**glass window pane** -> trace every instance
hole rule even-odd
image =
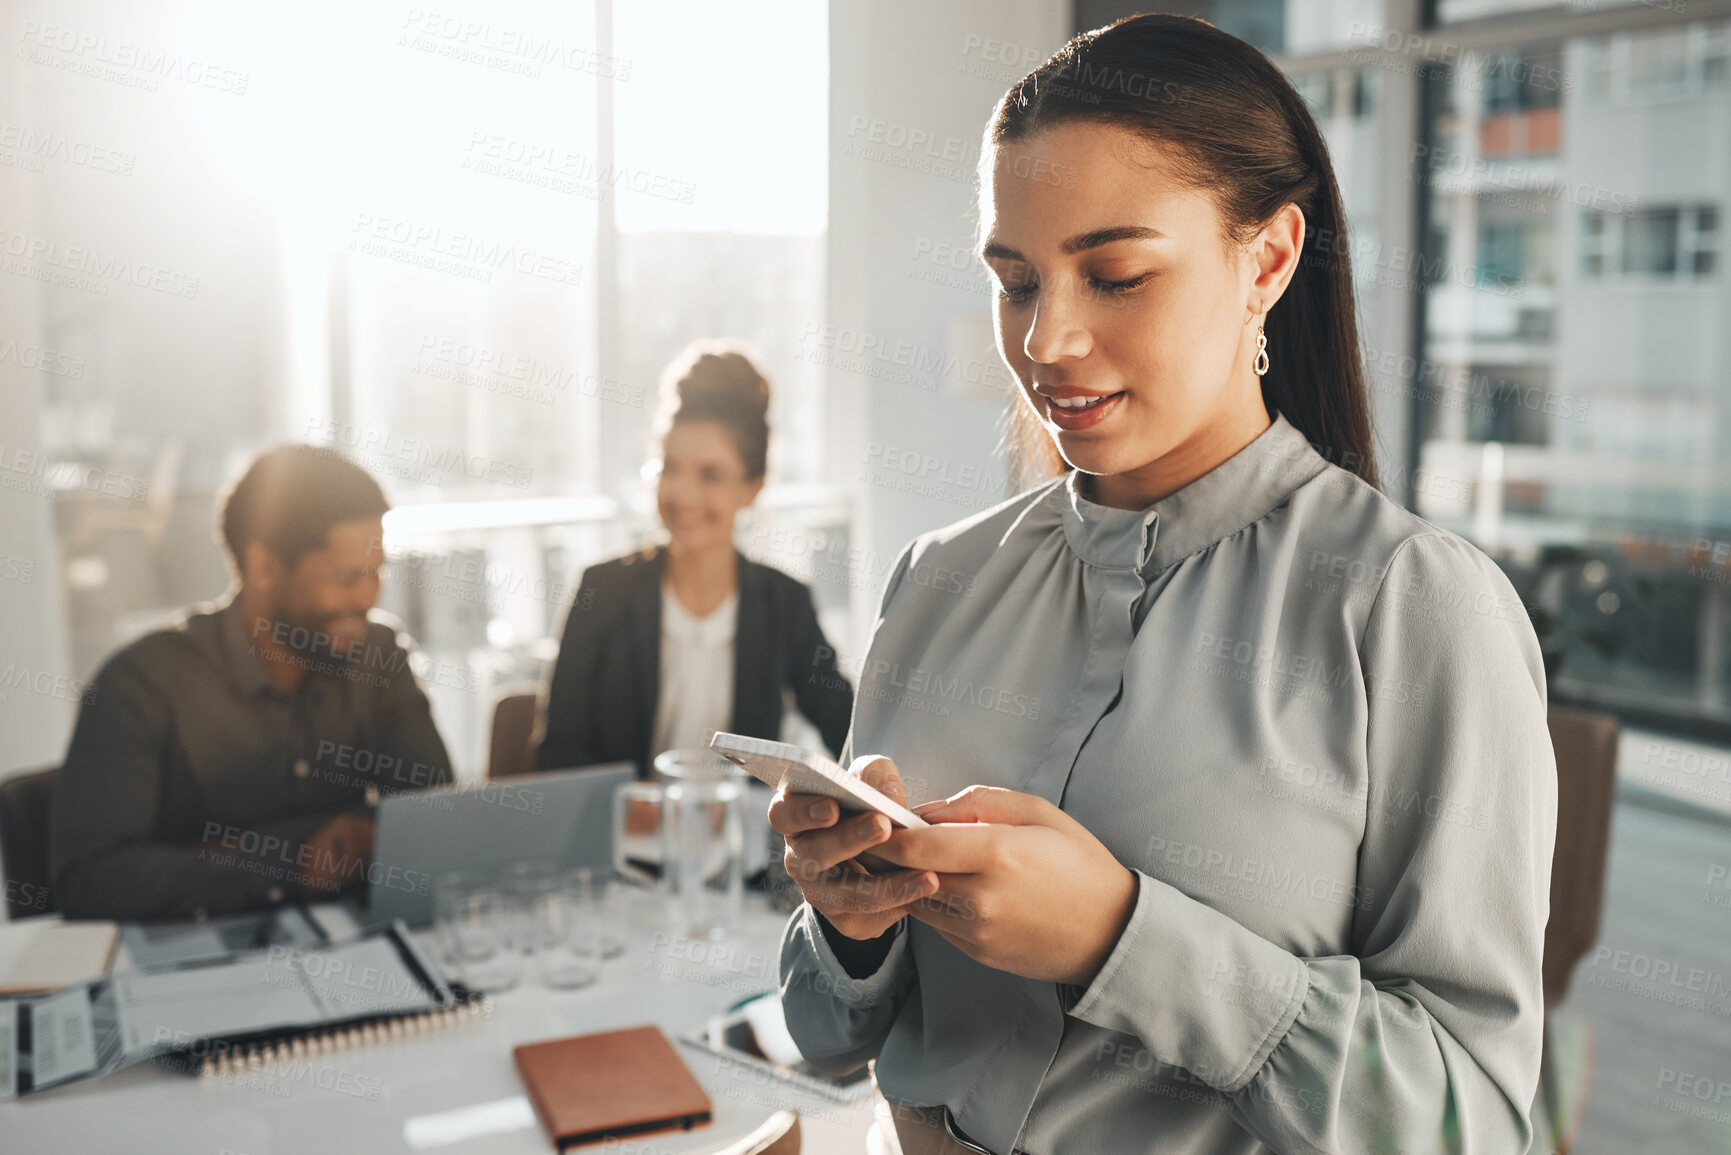
[[[1726,21],[1700,24],[1503,47],[1430,78],[1432,169],[1423,184],[1429,282],[1424,299],[1420,364],[1428,375],[1413,411],[1420,469],[1444,483],[1411,485],[1419,513],[1559,582],[1540,598],[1542,640],[1559,655],[1552,694],[1614,704],[1636,702],[1672,717],[1731,717],[1731,620],[1719,608],[1731,566],[1701,567],[1699,542],[1731,542],[1731,490],[1722,447],[1731,443],[1731,351],[1708,335],[1722,329],[1727,307],[1717,275],[1720,225],[1731,177],[1708,142],[1724,138],[1728,111],[1703,82]],[[1546,90],[1547,67],[1571,83]]]
[[[1677,261],[1678,227],[1681,219],[1680,209],[1671,208],[1645,210],[1632,217],[1626,226],[1623,256],[1623,272],[1669,275],[1676,271]]]
[[[1687,32],[1683,29],[1668,29],[1655,33],[1649,33],[1632,38],[1630,46],[1630,83],[1632,88],[1648,90],[1682,86],[1687,70]]]

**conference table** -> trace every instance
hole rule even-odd
[[[434,1033],[340,1052],[289,1067],[202,1078],[147,1064],[0,1105],[0,1150],[10,1155],[110,1151],[172,1155],[286,1155],[364,1153],[543,1155],[554,1149],[528,1106],[511,1051],[518,1044],[651,1023],[674,1039],[750,995],[774,989],[779,934],[787,918],[750,894],[736,932],[716,942],[680,938],[641,915],[630,924],[625,953],[604,963],[600,981],[576,990],[549,989],[528,969],[516,987],[492,995],[486,1010]],[[846,1104],[800,1088],[759,1069],[677,1042],[676,1047],[714,1102],[714,1122],[688,1132],[668,1131],[575,1149],[636,1155],[712,1152],[749,1134],[780,1108],[799,1111],[805,1152],[841,1155],[867,1151],[876,1094]]]

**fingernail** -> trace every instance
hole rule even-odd
[[[810,808],[810,817],[815,820],[821,820],[827,817],[829,804],[827,800],[821,800],[812,804]]]
[[[876,815],[868,815],[859,824],[861,834],[865,836],[878,836],[882,833],[881,818]]]

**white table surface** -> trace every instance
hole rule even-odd
[[[494,996],[492,1015],[430,1035],[311,1059],[292,1077],[267,1070],[234,1078],[196,1078],[149,1064],[0,1105],[0,1150],[12,1155],[122,1151],[144,1155],[301,1155],[307,1153],[544,1154],[554,1149],[537,1122],[525,1116],[511,1049],[522,1043],[654,1022],[672,1039],[746,996],[774,988],[777,940],[786,918],[750,897],[739,932],[720,943],[694,943],[636,924],[625,954],[606,963],[600,982],[576,991],[549,990],[530,974],[514,989]],[[807,1155],[852,1155],[865,1151],[875,1095],[846,1105],[795,1089],[750,1068],[676,1042],[675,1046],[714,1101],[714,1123],[688,1133],[668,1132],[574,1149],[637,1155],[712,1151],[747,1134],[779,1108],[799,1110]],[[462,1120],[489,1104],[517,1125],[434,1146],[424,1137],[439,1124]]]

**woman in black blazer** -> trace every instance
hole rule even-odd
[[[569,611],[542,716],[536,766],[546,770],[628,760],[647,778],[654,756],[664,747],[705,741],[708,729],[725,729],[770,740],[781,737],[785,689],[791,690],[800,712],[816,726],[833,755],[839,754],[849,726],[853,694],[818,623],[809,589],[791,576],[743,558],[733,544],[734,517],[754,500],[764,484],[768,439],[769,384],[744,351],[724,344],[702,344],[690,348],[664,378],[658,511],[669,536],[664,544],[587,568]]]

